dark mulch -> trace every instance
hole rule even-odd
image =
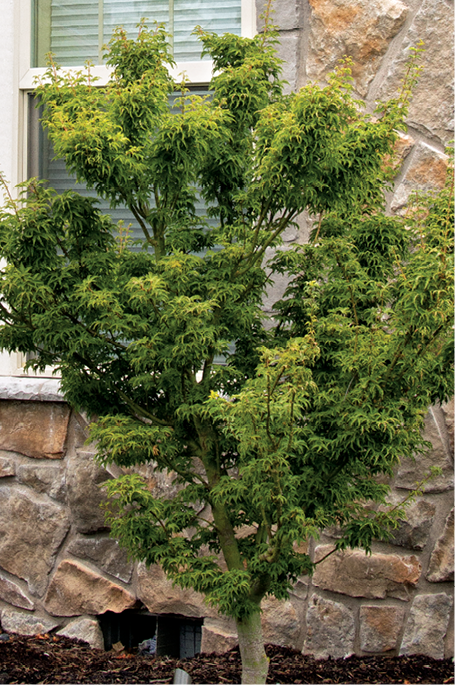
[[[65,684],[86,683],[157,683],[172,683],[175,669],[182,668],[191,675],[193,683],[239,683],[241,668],[238,649],[234,649],[222,655],[210,654],[199,655],[191,659],[179,660],[166,657],[157,658],[137,655],[125,651],[118,653],[90,649],[83,643],[65,638],[48,636],[25,637],[12,635],[4,641],[0,640],[0,683],[61,683]],[[316,660],[291,649],[268,645],[266,649],[270,660],[268,683],[362,683],[453,683],[453,659],[437,660],[423,656],[399,657],[376,656],[341,659]]]

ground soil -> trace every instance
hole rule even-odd
[[[84,643],[57,636],[44,636],[26,637],[2,634],[0,638],[0,683],[61,683],[65,684],[86,683],[147,683],[151,684],[172,683],[175,669],[180,667],[190,674],[193,683],[239,683],[241,668],[239,652],[234,649],[222,655],[210,654],[201,654],[191,659],[180,660],[164,657],[141,656],[124,650],[107,652],[91,649]],[[268,683],[318,683],[453,683],[453,659],[435,660],[425,656],[397,657],[389,656],[353,657],[342,659],[317,660],[291,649],[268,645],[266,649],[270,660]]]

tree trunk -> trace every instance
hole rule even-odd
[[[241,620],[237,619],[236,624],[242,663],[242,684],[265,684],[269,666],[269,661],[265,653],[264,646],[260,612],[259,611],[246,618]]]

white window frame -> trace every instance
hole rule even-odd
[[[31,0],[19,0],[21,7],[21,42],[25,43],[21,49],[23,55],[20,72],[19,90],[33,90],[35,78],[44,74],[46,68],[32,68],[30,64],[31,42],[32,38],[31,31]],[[178,62],[175,67],[169,70],[172,76],[176,79],[184,73],[192,85],[204,85],[210,82],[212,74],[212,61],[192,61],[190,62]],[[256,21],[255,0],[241,0],[241,36],[253,38],[256,33]],[[101,65],[93,67],[92,73],[100,79],[97,84],[101,87],[107,84],[110,71],[108,67]],[[65,72],[73,67],[64,67]],[[74,65],[74,67],[80,69],[82,65]]]
[[[13,65],[15,89],[14,113],[15,129],[12,134],[17,142],[17,155],[13,156],[12,193],[17,184],[27,179],[28,157],[28,114],[27,95],[34,89],[36,80],[45,73],[45,68],[31,68],[31,49],[32,33],[31,0],[14,0],[14,41],[15,45]],[[169,72],[177,80],[184,74],[192,85],[199,86],[208,85],[212,76],[212,61],[179,62]],[[32,376],[53,377],[52,367],[48,367],[43,373],[24,372],[26,357],[23,353],[8,355],[0,353],[0,375],[19,376]],[[241,36],[253,38],[256,33],[256,0],[241,0]],[[93,75],[99,78],[97,84],[100,88],[108,83],[110,69],[102,64],[92,68]],[[80,69],[82,65],[74,65],[74,67],[64,67],[65,71]]]

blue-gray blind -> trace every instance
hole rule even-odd
[[[89,59],[97,63],[101,63],[103,44],[107,43],[115,27],[123,25],[132,37],[136,31],[136,26],[143,17],[147,18],[150,26],[154,20],[165,24],[167,30],[171,35],[170,41],[172,45],[176,61],[200,61],[201,45],[195,36],[191,35],[196,25],[201,25],[203,29],[221,34],[227,32],[240,35],[241,27],[241,0],[38,0],[34,0],[33,14],[34,22],[34,66],[43,66],[46,52],[54,52],[56,62],[64,66],[77,66]]]

